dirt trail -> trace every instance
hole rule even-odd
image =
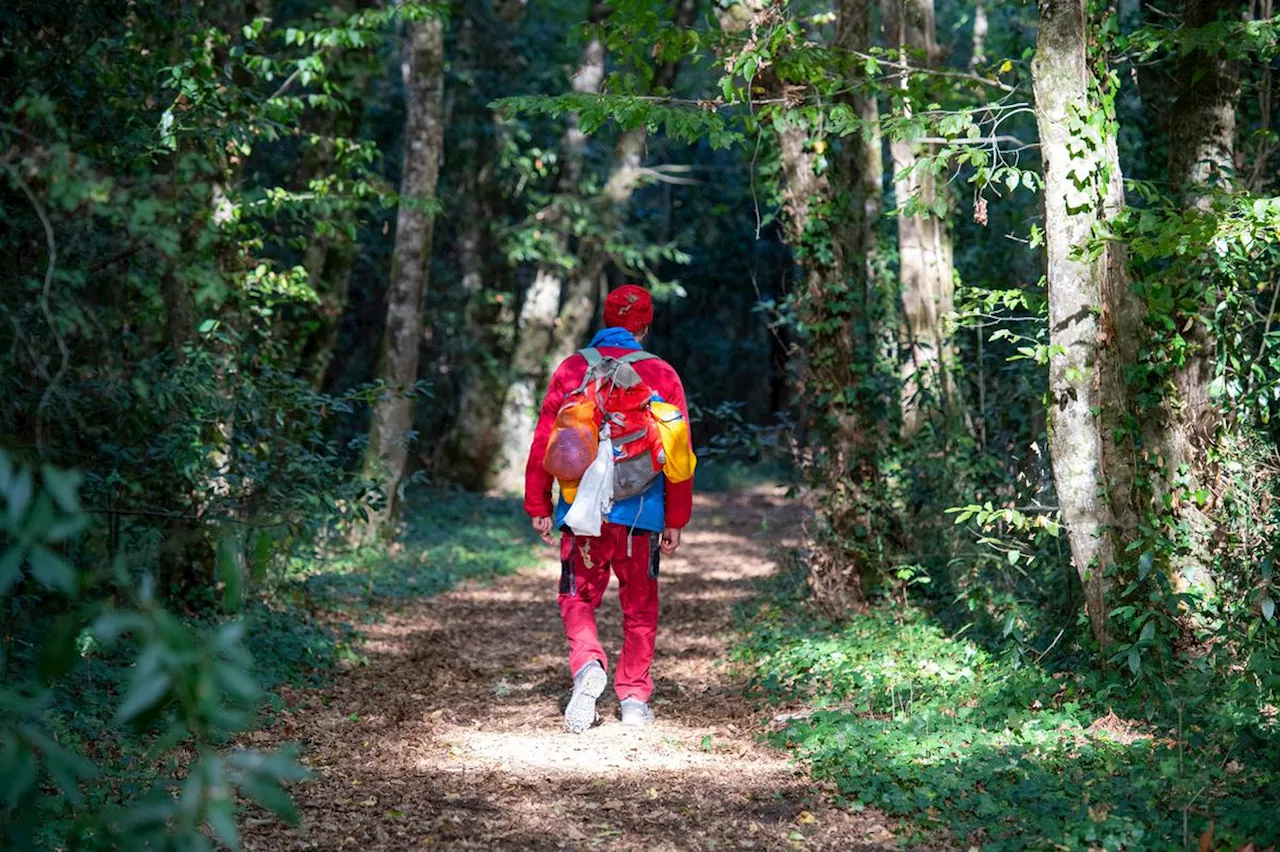
[[[244,847],[251,850],[330,849],[386,850],[431,847],[454,849],[896,849],[883,817],[845,812],[828,805],[785,756],[754,741],[761,718],[730,680],[724,664],[732,630],[733,606],[751,595],[755,582],[775,570],[768,551],[796,531],[796,514],[778,490],[759,489],[738,495],[700,497],[680,554],[663,560],[663,608],[655,664],[657,725],[646,729],[627,729],[618,722],[611,690],[599,702],[605,722],[578,736],[562,732],[560,715],[570,685],[555,599],[559,568],[552,558],[521,573],[411,604],[370,630],[369,666],[345,673],[328,689],[293,694],[296,708],[254,744],[268,747],[275,740],[302,742],[316,779],[294,790],[304,821],[295,831],[264,820],[251,820]],[[615,583],[597,616],[605,648],[616,657],[621,637]]]

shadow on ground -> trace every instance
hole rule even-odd
[[[836,809],[784,755],[755,741],[761,718],[725,670],[735,606],[752,595],[759,581],[775,570],[769,554],[795,533],[800,516],[778,489],[762,487],[745,492],[701,497],[681,554],[663,562],[663,612],[655,664],[657,725],[643,730],[626,729],[615,720],[616,704],[607,693],[601,704],[604,722],[579,737],[562,733],[559,713],[569,681],[555,602],[558,568],[549,550],[542,564],[491,582],[466,584],[441,596],[412,602],[371,628],[365,652],[370,664],[345,674],[327,689],[292,693],[293,709],[254,744],[301,741],[316,778],[295,791],[304,819],[294,831],[266,819],[252,819],[246,833],[246,849],[401,849],[425,847],[492,849],[794,849],[897,849],[887,820],[872,811],[853,813]],[[610,589],[599,616],[603,644],[615,654],[622,641],[615,589]]]

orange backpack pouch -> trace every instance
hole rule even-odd
[[[544,468],[563,483],[576,483],[595,459],[599,444],[597,407],[593,399],[580,397],[565,403],[558,413],[544,458]]]

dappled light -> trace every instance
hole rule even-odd
[[[662,564],[666,596],[655,665],[657,725],[644,729],[624,729],[615,718],[616,702],[605,699],[602,723],[578,736],[562,732],[559,717],[570,684],[552,597],[560,567],[550,560],[513,576],[470,583],[440,596],[409,603],[368,630],[367,664],[349,672],[331,687],[289,696],[295,707],[266,732],[273,739],[303,741],[316,779],[294,789],[304,819],[296,833],[266,823],[249,830],[245,846],[252,849],[400,848],[405,845],[513,849],[605,844],[626,849],[785,848],[801,840],[825,848],[894,848],[890,825],[872,812],[841,812],[816,793],[789,759],[754,740],[760,716],[736,685],[726,661],[735,608],[752,599],[757,581],[776,569],[762,554],[780,540],[758,533],[766,521],[784,539],[795,531],[800,510],[772,487],[699,500],[695,512],[711,533],[692,529],[681,555]],[[617,615],[606,606],[599,617],[605,644],[616,654],[621,639]]]
[[[921,850],[927,852],[1277,852],[1280,829],[1280,8],[1259,0],[0,0],[0,852],[274,852],[278,850]]]

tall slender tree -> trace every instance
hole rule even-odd
[[[825,168],[828,139],[799,112],[782,117],[778,130],[786,234],[804,271],[796,293],[796,311],[806,350],[801,377],[804,415],[811,448],[810,477],[818,488],[818,517],[812,540],[811,584],[820,603],[831,613],[844,614],[866,606],[865,576],[875,572],[881,552],[883,518],[874,511],[868,496],[875,490],[881,424],[874,421],[867,387],[876,335],[873,304],[875,285],[870,268],[875,246],[875,224],[881,209],[879,181],[882,175],[878,137],[867,130],[879,124],[874,98],[844,92],[840,101],[859,117],[858,131],[840,138],[829,169]],[[865,51],[870,45],[871,0],[842,0],[838,3],[834,44],[849,68],[852,51]]]
[[[427,288],[439,172],[443,146],[444,23],[437,9],[429,9],[427,14],[407,23],[402,69],[406,108],[403,141],[402,179],[383,345],[379,374],[387,389],[374,406],[370,438],[365,458],[365,470],[380,483],[386,502],[372,524],[379,533],[385,534],[398,514],[400,488],[407,472],[415,401],[413,390],[419,376],[419,349],[422,341],[424,300]]]
[[[548,365],[553,368],[580,347],[595,313],[597,295],[600,291],[600,281],[608,262],[607,248],[600,237],[581,240],[577,253],[579,264],[572,274],[557,321]],[[641,126],[625,132],[615,148],[610,174],[598,201],[601,206],[601,231],[606,234],[617,228],[625,216],[625,210],[643,177],[643,165],[647,150],[647,127]],[[679,61],[671,60],[659,63],[654,73],[651,88],[654,95],[668,94],[675,84],[679,69]],[[672,19],[672,26],[679,31],[693,26],[700,0],[678,0]]]
[[[546,369],[565,282],[565,271],[561,258],[569,252],[567,229],[552,222],[546,222],[553,231],[551,253],[555,256],[539,264],[532,283],[526,292],[518,320],[516,345],[511,364],[512,380],[506,391],[500,413],[496,438],[497,453],[486,484],[512,494],[522,492],[525,456],[532,442],[538,393]],[[600,26],[610,10],[604,4],[592,2],[590,16],[591,33],[583,46],[579,66],[571,81],[573,93],[591,94],[600,92],[605,72],[605,46]],[[570,113],[560,147],[561,170],[557,182],[559,194],[564,198],[578,196],[588,138],[580,128],[577,116]],[[551,216],[566,215],[562,206],[548,211]]]
[[[897,225],[904,347],[906,352],[901,375],[902,430],[907,436],[918,430],[930,407],[937,412],[946,408],[953,391],[948,363],[954,358],[946,321],[954,312],[954,269],[951,238],[946,219],[935,212],[898,216]],[[897,51],[902,68],[898,76],[902,109],[909,114],[914,109],[909,90],[911,63],[920,61],[926,69],[936,63],[939,51],[936,43],[934,0],[883,0],[882,10],[888,47]],[[895,139],[890,143],[896,200],[900,207],[913,198],[920,209],[935,210],[936,201],[946,198],[932,170],[917,168],[924,145],[904,139]]]
[[[1113,567],[1136,526],[1132,456],[1127,447],[1133,432],[1124,369],[1135,362],[1144,313],[1130,286],[1125,251],[1111,241],[1092,253],[1084,251],[1100,222],[1113,217],[1124,207],[1123,186],[1116,145],[1114,108],[1109,103],[1105,58],[1097,52],[1098,23],[1089,12],[1087,0],[1044,0],[1040,3],[1037,46],[1032,68],[1043,167],[1050,345],[1049,380],[1049,440],[1055,484],[1073,560],[1085,591],[1087,612],[1096,641],[1105,648],[1109,643],[1107,571]]]
[[[512,273],[500,249],[500,224],[505,216],[503,190],[497,175],[499,125],[489,101],[491,87],[470,92],[462,85],[454,86],[451,128],[463,136],[450,150],[444,167],[458,181],[452,203],[458,273],[463,305],[463,338],[466,343],[461,365],[461,389],[456,418],[446,439],[440,443],[440,465],[460,482],[484,483],[498,448],[496,436],[505,387],[507,340],[515,320],[508,295],[513,288]],[[463,0],[453,0],[453,16],[456,23],[456,57],[451,57],[450,73],[459,80],[513,80],[513,69],[519,67],[516,35],[524,16],[524,6],[510,1],[493,9]]]
[[[1235,170],[1236,109],[1239,93],[1239,64],[1227,56],[1226,45],[1197,41],[1194,48],[1179,58],[1176,95],[1170,117],[1170,181],[1183,206],[1202,215],[1213,215],[1215,192],[1228,192],[1236,185]],[[1214,373],[1215,344],[1205,319],[1214,309],[1219,289],[1197,278],[1183,282],[1185,289],[1195,293],[1195,309],[1173,318],[1187,344],[1183,361],[1174,371],[1157,416],[1147,419],[1146,445],[1155,453],[1154,491],[1161,501],[1182,471],[1188,471],[1199,481],[1207,474],[1204,451],[1212,442],[1219,424],[1208,390]],[[1172,578],[1179,591],[1211,592],[1214,584],[1209,564],[1212,521],[1194,500],[1169,501],[1188,534],[1187,545],[1173,557]],[[1183,28],[1193,32],[1216,22],[1239,19],[1243,5],[1235,0],[1192,0],[1183,7]]]

